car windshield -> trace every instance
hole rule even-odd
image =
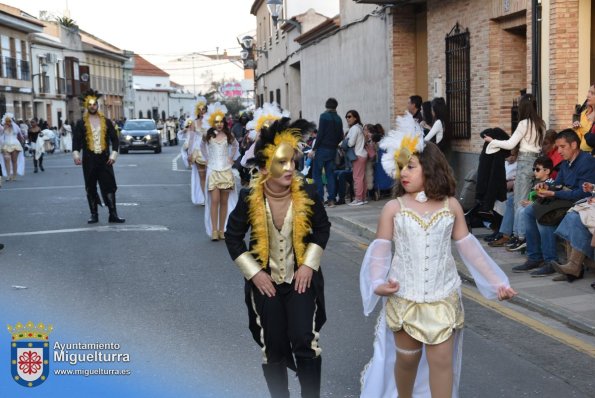
[[[138,121],[127,121],[124,126],[124,130],[155,130],[155,122],[151,120],[140,120]]]

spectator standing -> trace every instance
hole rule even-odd
[[[358,112],[354,110],[349,110],[345,115],[349,128],[348,135],[347,133],[348,146],[354,148],[354,151],[357,157],[352,163],[355,198],[349,205],[354,206],[358,206],[367,203],[366,198],[366,188],[365,173],[367,157],[367,152],[365,148],[365,144],[366,140],[364,136],[363,128],[360,117]]]
[[[530,94],[524,94],[519,102],[519,115],[520,121],[516,129],[510,138],[506,140],[500,140],[487,136],[483,140],[489,143],[485,153],[491,154],[503,149],[510,150],[520,144],[519,155],[517,161],[517,170],[514,188],[514,204],[516,212],[521,201],[526,199],[532,187],[533,173],[533,166],[535,159],[541,154],[543,140],[545,133],[545,123],[538,114],[536,101],[534,96]]]
[[[421,96],[417,95],[410,96],[407,105],[407,110],[413,117],[417,122],[419,125],[423,120],[423,118],[421,113],[421,109],[423,101]]]
[[[444,98],[440,97],[432,99],[431,103],[431,111],[433,123],[429,132],[424,138],[425,141],[431,141],[437,144],[443,153],[446,153],[449,148],[449,137],[446,133],[446,129],[448,116],[448,110]]]
[[[343,140],[343,132],[342,121],[337,113],[338,101],[334,98],[329,98],[325,103],[326,110],[320,116],[316,141],[312,150],[308,156],[314,159],[313,172],[313,178],[321,201],[324,201],[324,187],[322,177],[323,168],[327,179],[328,204],[333,206],[336,195],[335,179],[334,181],[335,160],[339,143]]]

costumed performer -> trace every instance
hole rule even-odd
[[[462,330],[464,319],[460,288],[461,282],[451,251],[451,238],[455,240],[455,246],[472,275],[481,293],[488,298],[508,299],[516,294],[504,273],[483,249],[475,237],[469,233],[461,206],[455,198],[455,181],[447,161],[440,149],[431,142],[424,144],[423,135],[417,128],[411,115],[397,118],[397,130],[389,132],[379,145],[387,151],[381,162],[388,174],[399,180],[396,198],[385,205],[380,216],[376,237],[366,252],[360,275],[360,285],[365,315],[371,314],[379,298],[383,296],[383,305],[376,328],[373,357],[362,373],[362,397],[371,398],[418,397],[458,397],[462,350]],[[390,256],[393,243],[395,247],[394,257]]]
[[[0,157],[0,164],[3,176],[5,177],[7,181],[15,181],[17,174],[23,177],[25,169],[24,149],[19,139],[22,139],[21,130],[15,121],[12,113],[5,113],[2,119],[2,124],[0,127],[0,150],[2,154]]]
[[[248,309],[249,327],[256,342],[262,347],[263,361],[262,368],[271,397],[289,397],[287,368],[296,370],[301,387],[301,397],[320,397],[321,363],[321,349],[318,343],[319,332],[326,319],[324,302],[323,279],[320,263],[321,256],[329,238],[330,226],[323,204],[318,197],[314,186],[306,185],[295,169],[295,161],[299,151],[300,129],[286,128],[288,119],[282,119],[262,129],[255,150],[259,174],[251,182],[250,188],[242,189],[238,204],[230,216],[225,234],[228,251],[245,278],[245,300]],[[250,228],[250,247],[246,246],[244,238]]]
[[[202,137],[201,150],[207,165],[207,172],[205,185],[208,192],[205,199],[205,227],[207,235],[214,241],[225,239],[224,234],[225,227],[229,213],[236,205],[238,196],[236,176],[232,170],[233,161],[239,156],[239,145],[229,129],[225,120],[227,109],[224,105],[218,102],[208,105],[207,113],[203,116],[202,125],[208,132]]]
[[[109,210],[108,222],[113,223],[124,223],[125,219],[119,217],[116,210],[116,194],[117,187],[113,167],[118,154],[119,142],[118,136],[112,123],[99,109],[98,99],[102,96],[97,91],[90,89],[80,96],[85,111],[82,119],[76,123],[73,133],[73,158],[76,165],[82,165],[86,192],[91,215],[88,220],[89,224],[98,222],[98,205],[102,205],[97,190],[98,182],[103,199]]]
[[[193,119],[189,118],[185,121],[184,135],[187,138],[182,147],[182,158],[185,165],[191,168],[191,199],[193,204],[204,205],[205,201],[203,185],[206,175],[206,163],[203,157],[200,147],[202,143],[203,136],[202,133],[195,130],[195,123]]]

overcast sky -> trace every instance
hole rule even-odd
[[[220,54],[225,48],[231,53],[240,53],[236,38],[255,31],[255,17],[249,13],[254,0],[169,0],[165,1],[147,0],[143,2],[120,0],[97,0],[93,1],[75,0],[0,0],[4,3],[18,8],[38,18],[40,10],[46,10],[61,17],[68,6],[70,17],[84,30],[122,49],[130,50],[142,55],[171,55],[173,58],[194,52],[202,52],[215,53],[218,46]],[[311,8],[330,17],[339,13],[339,0],[288,0],[290,3],[288,11],[297,14]]]

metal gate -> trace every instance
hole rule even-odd
[[[447,103],[449,110],[449,128],[452,138],[458,139],[471,137],[470,83],[470,36],[468,28],[463,33],[458,22],[456,24],[446,36],[445,40],[446,56],[446,89]]]

